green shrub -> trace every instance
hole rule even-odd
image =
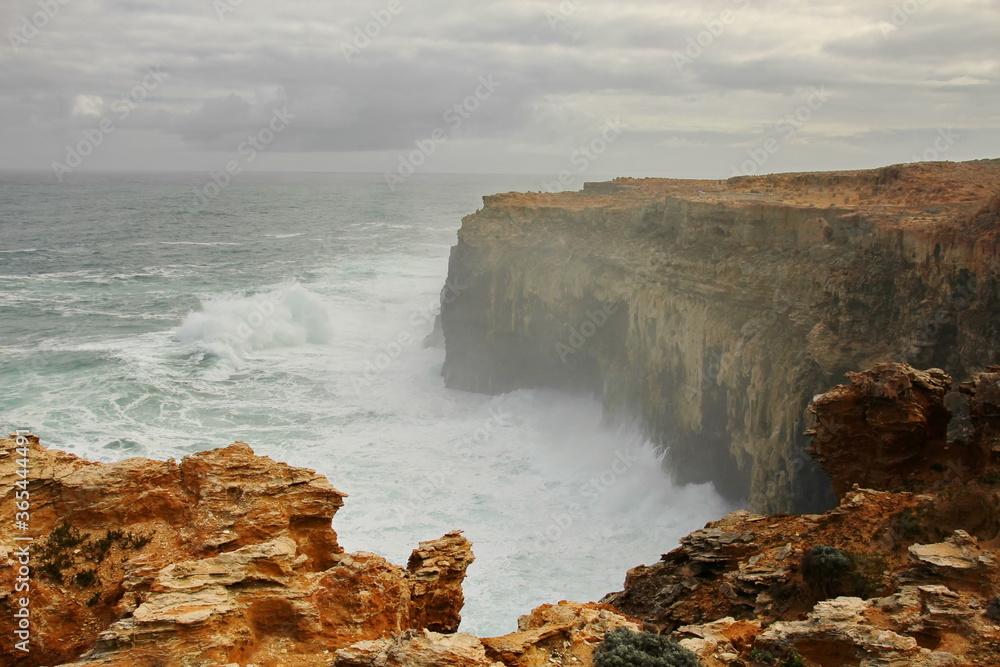
[[[832,546],[818,545],[805,554],[802,564],[802,575],[805,582],[821,600],[844,595],[869,598],[877,594],[884,584],[886,565],[885,557],[875,554],[863,554],[849,553]]]
[[[835,547],[824,545],[819,545],[814,547],[804,556],[802,564],[802,575],[804,580],[814,591],[824,598],[830,598],[841,594],[844,584],[852,569],[852,563],[846,553]]]
[[[791,650],[784,660],[780,663],[780,667],[805,667],[805,664],[800,654],[796,650]]]
[[[859,554],[849,553],[848,556],[854,565],[853,571],[849,577],[849,583],[848,594],[857,596],[866,599],[874,597],[884,588],[887,565],[886,559],[880,554]]]
[[[773,665],[777,662],[775,656],[769,651],[758,648],[753,648],[748,656],[753,663],[758,663],[766,665]]]
[[[664,636],[646,632],[634,632],[625,628],[620,628],[607,634],[595,652],[594,659],[596,667],[701,667],[695,654]]]

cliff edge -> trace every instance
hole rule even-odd
[[[543,386],[591,393],[602,398],[608,419],[635,420],[668,455],[667,464],[680,482],[714,482],[719,491],[759,512],[824,510],[835,503],[830,481],[805,451],[808,402],[846,372],[888,360],[903,360],[965,378],[1000,358],[1000,297],[997,254],[1000,211],[1000,161],[912,164],[867,171],[738,177],[723,181],[628,179],[588,185],[580,193],[511,193],[485,197],[483,209],[463,219],[442,298],[441,322],[446,344],[444,376],[449,387],[491,393]]]

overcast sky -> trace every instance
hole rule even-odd
[[[410,159],[424,171],[554,174],[564,170],[605,174],[725,178],[736,173],[871,167],[926,157],[955,160],[1000,156],[1000,0],[847,1],[743,0],[670,1],[566,0],[0,0],[0,169],[52,169],[52,162],[68,162],[67,148],[82,147],[82,169],[214,170],[235,159],[257,170],[394,172]],[[259,150],[242,143],[255,136]]]

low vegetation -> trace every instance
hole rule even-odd
[[[620,628],[607,634],[595,652],[594,657],[596,667],[702,667],[695,654],[666,637],[647,632],[634,632],[625,628]]]

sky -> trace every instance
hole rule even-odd
[[[811,1],[779,0],[502,0],[0,0],[0,169],[49,169],[56,178],[76,170],[224,170],[372,172],[403,180],[413,172],[546,174],[577,183],[592,174],[713,178],[753,173],[865,168],[924,159],[959,160],[1000,157],[1000,0]]]

